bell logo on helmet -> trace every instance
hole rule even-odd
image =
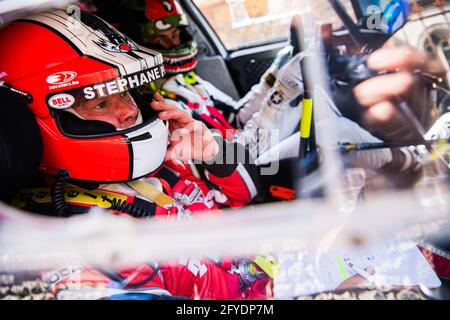
[[[48,105],[53,108],[61,110],[66,109],[70,107],[75,103],[75,99],[72,95],[62,93],[64,94],[58,94],[51,97],[48,101]]]

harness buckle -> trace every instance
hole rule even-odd
[[[181,202],[183,205],[188,206],[192,205],[197,199],[201,193],[202,192],[199,186],[195,182],[191,182],[186,188],[185,190],[189,190],[188,193],[182,192],[184,193],[173,194],[176,196],[177,200]]]

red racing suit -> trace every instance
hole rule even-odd
[[[175,296],[212,299],[261,299],[265,297],[265,289],[269,278],[251,259],[242,257],[224,260],[187,258],[160,264],[147,263],[137,266],[131,266],[118,271],[105,270],[100,268],[69,267],[45,273],[43,277],[59,299],[77,299],[110,298],[121,294],[121,298],[127,298],[123,294],[154,292]],[[96,200],[95,204],[108,208],[116,214],[138,217],[152,217],[161,218],[191,215],[202,211],[216,209],[226,206],[237,208],[247,204],[257,195],[258,186],[256,172],[254,166],[241,163],[202,165],[207,179],[203,180],[194,175],[190,166],[185,163],[169,161],[157,173],[145,179],[150,184],[176,200],[176,205],[169,208],[161,207],[149,201],[124,185],[105,185],[94,191],[77,188],[69,188],[65,194],[66,200],[71,208],[92,207],[92,205],[80,200],[82,195]],[[27,195],[32,197],[33,190],[27,190]],[[127,207],[124,203],[133,205]],[[224,152],[220,155],[224,157]]]

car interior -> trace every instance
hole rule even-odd
[[[245,96],[260,79],[273,62],[279,52],[288,45],[296,45],[294,36],[285,36],[245,46],[228,47],[222,40],[195,0],[178,0],[189,20],[188,29],[198,44],[199,58],[196,71],[200,76],[237,101]],[[4,88],[0,88],[0,106],[13,104],[15,108],[6,108],[0,126],[0,200],[8,204],[19,189],[42,180],[38,174],[43,152],[39,129],[34,117],[22,99]],[[367,29],[368,21],[367,9],[371,1],[350,0],[346,1],[330,1],[328,6],[333,15],[334,22],[328,22],[322,26],[323,46],[330,52],[338,52],[350,54],[359,53],[361,49],[355,42],[368,43],[373,44],[373,50],[379,47],[387,41],[384,34],[376,34]],[[423,48],[436,53],[449,71],[450,63],[450,40],[445,26],[436,18],[439,13],[433,13],[424,17],[417,15],[404,26],[404,31],[397,32],[389,41],[403,42],[406,38],[410,45]],[[281,185],[288,190],[299,188],[298,177],[306,173],[298,172],[299,161],[290,159],[280,163],[280,173],[275,177],[266,177],[263,181],[264,197],[256,203],[282,202],[292,197],[285,194],[286,198],[273,198],[268,190],[274,185]],[[443,284],[439,292],[440,297],[450,297],[450,284],[448,279],[441,279]],[[436,107],[442,114],[450,111],[450,98],[446,98]],[[4,15],[0,9],[0,26],[18,15],[9,13]],[[356,120],[361,115],[353,109],[343,109],[343,114]],[[118,5],[116,1],[102,0],[98,2],[112,10]],[[433,0],[419,0],[418,4],[424,7],[432,6]],[[118,23],[125,26],[131,17],[124,15]],[[449,247],[448,238],[439,243],[445,248]],[[136,30],[126,29],[131,39]],[[323,195],[311,193],[309,198],[319,198]],[[108,20],[108,10],[101,17]],[[77,121],[83,121],[68,113],[64,116],[75,117]],[[415,35],[407,37],[407,32],[411,32]],[[445,17],[450,17],[450,11],[446,12]],[[358,243],[358,238],[350,240]],[[333,23],[338,20],[345,23]],[[346,9],[341,4],[345,3]]]

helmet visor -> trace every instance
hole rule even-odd
[[[151,97],[143,95],[143,91],[154,78],[159,78],[160,73],[155,74],[148,72],[124,78],[120,78],[50,95],[47,99],[47,103],[55,117],[60,130],[65,135],[72,137],[102,137],[126,133],[155,120],[158,114],[150,107]]]

